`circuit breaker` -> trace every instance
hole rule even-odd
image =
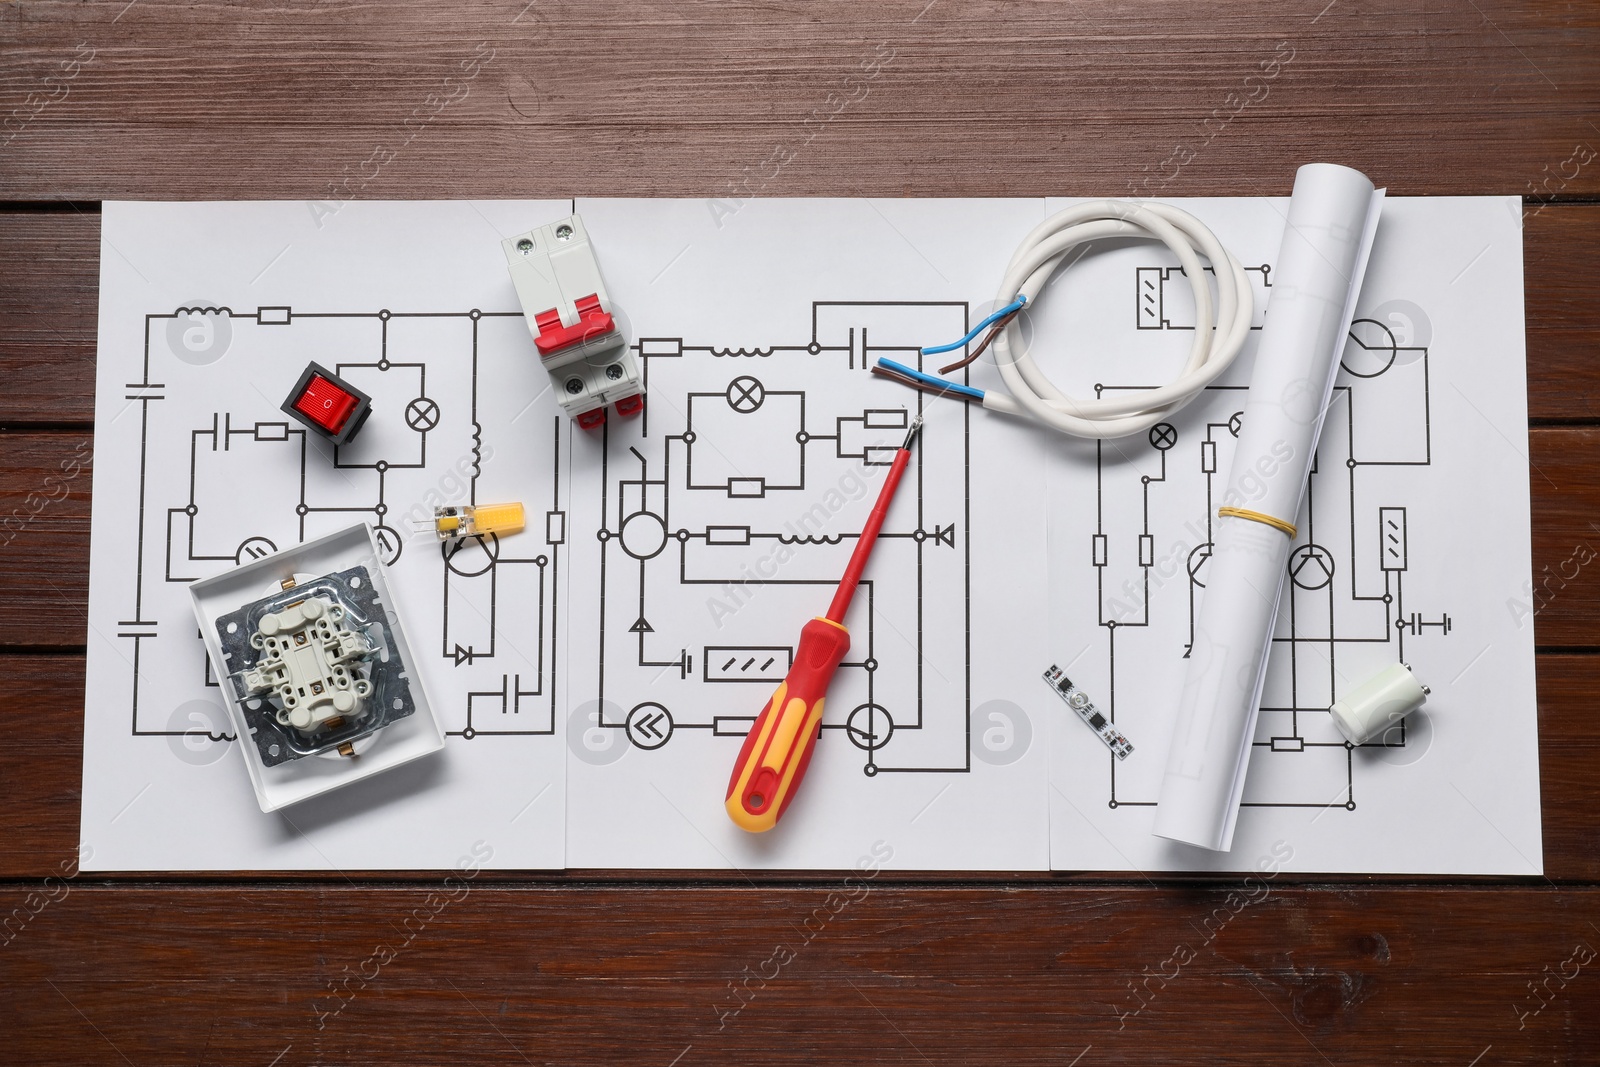
[[[635,354],[617,320],[581,217],[574,215],[502,241],[509,270],[542,363],[551,379],[553,391],[564,411],[586,429],[598,426],[605,421],[607,406],[614,405],[619,415],[633,415],[643,409],[643,389]]]

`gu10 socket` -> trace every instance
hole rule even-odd
[[[1377,737],[1423,705],[1431,690],[1417,681],[1407,665],[1396,662],[1354,688],[1330,707],[1330,713],[1336,726],[1351,744],[1361,745]]]

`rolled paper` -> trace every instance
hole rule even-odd
[[[1215,521],[1211,554],[1154,822],[1155,835],[1220,851],[1230,850],[1244,784],[1280,594],[1315,451],[1381,209],[1383,194],[1359,171],[1331,164],[1308,164],[1297,172],[1226,492]]]

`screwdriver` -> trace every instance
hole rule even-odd
[[[725,806],[732,820],[745,831],[760,832],[773,828],[790,803],[810,762],[820,732],[825,697],[837,668],[851,645],[844,620],[907,464],[923,421],[920,415],[913,420],[903,444],[895,454],[879,496],[869,516],[826,614],[804,624],[791,668],[751,728],[742,747],[731,776]]]

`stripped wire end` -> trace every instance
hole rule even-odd
[[[910,450],[920,432],[924,419],[923,415],[918,414],[911,422],[907,435],[902,446],[902,450]]]
[[[939,369],[939,374],[948,374],[965,367],[976,361],[997,337],[1021,312],[1020,308],[995,321],[983,340],[965,357]]]
[[[925,347],[919,351],[925,356],[946,353],[962,348],[984,330],[1000,320],[1017,313],[1027,304],[1027,294],[1019,294],[1016,300],[988,315],[962,337],[955,341],[947,344]]]
[[[870,373],[903,384],[924,393],[940,398],[951,397],[964,400],[969,399],[948,389],[929,385],[912,378],[904,376],[883,368],[874,366]]]
[[[872,374],[893,379],[924,392],[939,396],[953,396],[961,399],[982,401],[984,397],[983,390],[948,381],[885,358],[881,358],[871,369]]]

